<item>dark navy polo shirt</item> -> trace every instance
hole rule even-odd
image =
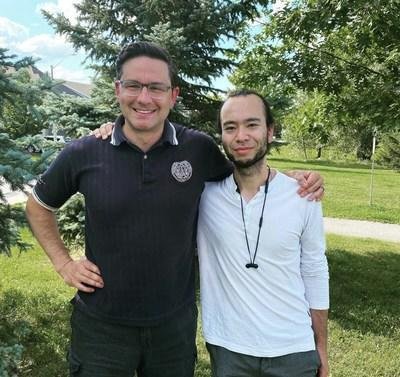
[[[86,224],[86,257],[98,266],[104,281],[104,288],[96,289],[94,293],[78,292],[74,302],[86,311],[102,319],[135,325],[152,325],[166,319],[194,301],[194,250],[198,205],[205,181],[223,178],[231,172],[231,167],[211,138],[203,133],[166,121],[161,139],[146,153],[128,142],[122,131],[123,118],[121,116],[117,121],[111,140],[98,140],[93,136],[84,137],[66,146],[36,184],[33,195],[40,204],[49,209],[56,209],[63,205],[73,193],[80,192],[85,196]]]

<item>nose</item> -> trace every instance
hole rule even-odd
[[[142,89],[137,97],[137,101],[141,103],[148,103],[152,101],[152,99],[149,94],[148,89],[146,86],[143,86]]]
[[[236,139],[237,142],[241,142],[249,140],[248,139],[248,135],[247,131],[245,127],[238,127],[235,139]]]

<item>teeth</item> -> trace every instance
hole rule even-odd
[[[135,109],[135,111],[140,113],[147,114],[151,113],[154,111],[152,110],[145,110]]]

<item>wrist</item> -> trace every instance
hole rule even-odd
[[[62,261],[56,264],[55,265],[55,269],[57,273],[61,275],[61,271],[70,263],[74,260],[73,259],[69,257],[69,258]]]

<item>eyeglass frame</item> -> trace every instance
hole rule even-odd
[[[169,85],[162,83],[153,82],[146,84],[140,82],[135,80],[116,80],[116,83],[120,85],[122,89],[127,90],[126,96],[127,95],[131,97],[137,97],[141,94],[144,87],[146,87],[149,96],[154,99],[161,99],[169,90],[173,88],[171,85]],[[137,94],[135,94],[129,93],[129,89],[123,85],[125,84],[123,83],[133,83],[141,87]],[[161,95],[155,95],[154,97],[154,93],[151,93],[151,89],[150,87],[154,85],[163,87],[163,89],[159,88],[157,88],[163,92],[159,94]]]

